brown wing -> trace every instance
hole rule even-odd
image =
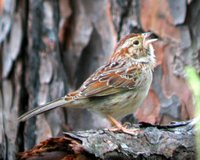
[[[142,73],[141,67],[137,64],[130,64],[127,67],[127,63],[121,62],[113,62],[109,64],[104,66],[99,69],[85,81],[79,90],[80,96],[88,97],[99,96],[104,96],[113,94],[126,90],[134,89],[140,81],[140,78],[139,78]]]

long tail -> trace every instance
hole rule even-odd
[[[24,121],[32,117],[47,111],[54,109],[58,107],[61,107],[69,103],[69,101],[65,100],[65,98],[63,97],[61,98],[60,98],[54,101],[52,101],[46,104],[41,106],[29,111],[22,115],[17,119],[20,121]]]

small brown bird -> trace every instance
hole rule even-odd
[[[96,111],[105,116],[121,130],[130,133],[118,123],[115,119],[120,119],[128,114],[132,113],[140,106],[147,95],[152,81],[152,72],[155,66],[155,59],[154,50],[151,43],[157,40],[150,38],[151,33],[147,33],[137,34],[131,34],[126,36],[120,40],[107,64],[101,67],[94,72],[82,85],[78,90],[72,92],[61,98],[34,109],[26,113],[19,117],[19,121],[24,121],[34,116],[39,114],[53,109],[58,107],[81,108],[86,108],[93,111]]]

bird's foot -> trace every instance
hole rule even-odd
[[[122,126],[120,127],[110,128],[109,131],[116,132],[122,132],[127,134],[134,135],[134,136],[139,135],[137,134],[141,132],[139,129],[135,128],[127,128]]]
[[[115,127],[109,129],[109,131],[116,132],[121,132],[126,133],[132,135],[139,135],[137,134],[141,132],[139,129],[135,128],[127,128],[127,125],[124,126],[119,122],[111,116],[108,116],[108,118],[110,121]]]

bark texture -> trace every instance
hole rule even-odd
[[[200,34],[199,30],[200,26],[200,0],[194,0],[171,1],[149,0],[61,0],[57,1],[53,0],[36,0],[22,1],[0,0],[0,102],[0,159],[15,159],[15,154],[19,151],[27,150],[46,138],[59,135],[63,131],[92,129],[101,128],[107,126],[107,121],[96,115],[85,110],[57,109],[29,120],[25,123],[19,124],[17,121],[17,117],[28,110],[64,95],[69,91],[76,89],[95,69],[105,63],[105,62],[111,54],[118,40],[125,35],[134,32],[134,33],[149,31],[153,32],[159,39],[154,45],[156,51],[157,63],[154,73],[154,79],[148,96],[142,106],[136,111],[135,116],[138,120],[155,124],[164,124],[176,120],[186,120],[194,117],[194,107],[192,101],[192,96],[185,78],[184,68],[187,64],[193,66],[200,74]],[[123,121],[132,120],[132,114]]]
[[[130,135],[122,133],[114,133],[108,130],[97,130],[79,131],[71,133],[64,133],[65,137],[56,138],[52,138],[42,142],[31,150],[18,154],[18,160],[32,160],[41,159],[45,160],[50,159],[62,160],[66,159],[93,160],[111,160],[122,159],[129,160],[142,159],[171,160],[182,160],[195,159],[195,150],[194,131],[190,125],[183,125],[183,126],[179,124],[179,127],[174,127],[174,125],[165,127],[157,126],[146,127],[142,129],[138,128],[139,132],[137,135]]]

